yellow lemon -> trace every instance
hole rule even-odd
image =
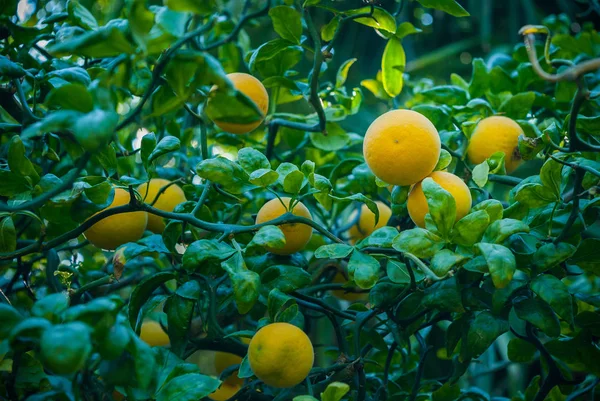
[[[135,242],[141,238],[147,225],[148,217],[146,212],[129,212],[110,216],[99,221],[85,231],[84,235],[91,243],[97,247],[108,250],[113,250],[123,244],[130,242]],[[107,209],[128,204],[130,201],[130,195],[127,190],[120,188],[116,188],[114,194],[114,199]]]
[[[154,202],[153,207],[168,212],[172,212],[177,205],[186,201],[185,195],[182,189],[177,185],[165,179],[154,178],[150,180],[149,185],[146,183],[141,184],[137,189],[145,203],[150,204]],[[147,229],[155,233],[161,234],[164,230],[165,224],[162,217],[152,214],[148,214],[148,218]],[[156,200],[156,196],[165,186],[166,188]]]
[[[428,176],[452,195],[456,202],[456,221],[467,215],[471,208],[472,198],[468,187],[463,180],[453,174],[447,172],[437,171]],[[425,227],[425,215],[429,212],[427,201],[421,186],[421,181],[418,184],[414,185],[409,194],[407,204],[409,214],[413,222],[420,227]]]
[[[237,373],[234,373],[223,381],[220,387],[215,391],[208,396],[211,400],[218,401],[224,401],[228,400],[236,394],[241,388],[243,384],[243,380],[237,377]]]
[[[140,338],[150,346],[165,346],[170,345],[170,340],[167,334],[159,323],[155,321],[147,321],[142,324],[140,335]]]
[[[438,161],[441,150],[441,142],[437,130],[430,120],[418,112],[407,110],[393,110],[382,115],[373,122],[368,129],[363,142],[363,154],[367,164],[375,176],[387,183],[401,186],[414,184],[422,180],[433,171]]]
[[[392,214],[391,209],[384,203],[380,201],[375,201],[379,212],[379,219],[376,225],[375,222],[375,214],[369,210],[369,208],[363,203],[360,209],[360,216],[358,222],[348,230],[351,244],[368,236],[378,229],[386,226]],[[351,221],[356,218],[356,210],[350,216]]]
[[[232,123],[221,121],[214,121],[215,124],[224,131],[236,134],[245,134],[257,128],[262,122],[268,110],[269,100],[268,94],[263,84],[256,78],[251,75],[244,73],[230,73],[227,76],[237,90],[241,92],[253,101],[258,107],[262,111],[263,119],[251,123],[245,124]]]
[[[305,224],[297,223],[285,224],[279,226],[285,237],[286,243],[283,248],[267,248],[270,252],[281,255],[288,255],[302,250],[310,240],[312,233],[312,227]],[[256,216],[256,224],[263,223],[274,219],[286,213],[289,207],[291,198],[282,196],[281,201],[276,198],[265,203]],[[303,217],[312,220],[311,212],[300,202],[295,202],[291,211],[294,215]]]
[[[252,339],[249,346],[248,356],[250,365],[256,376],[266,384],[273,387],[282,388],[292,387],[300,383],[306,378],[314,363],[314,352],[312,344],[308,336],[299,328],[287,323],[273,323],[261,328]]]
[[[510,118],[502,116],[492,116],[479,121],[470,138],[467,153],[470,162],[474,164],[480,164],[496,152],[503,152],[505,155],[506,172],[510,173],[515,170],[522,161],[518,149],[518,139],[520,135],[524,135],[524,132],[518,124]]]

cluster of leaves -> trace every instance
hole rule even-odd
[[[398,23],[395,13],[372,4],[346,11],[327,1],[244,3],[239,14],[219,13],[215,1],[168,0],[164,6],[148,6],[143,0],[128,0],[116,19],[104,21],[77,1],[48,2],[52,16],[17,22],[15,1],[2,2],[0,11],[3,24],[0,66],[3,99],[0,110],[3,166],[0,171],[0,397],[12,399],[110,399],[115,388],[129,399],[198,400],[212,393],[221,383],[185,360],[198,350],[222,350],[245,356],[247,347],[238,340],[270,322],[288,322],[303,328],[317,344],[326,344],[306,382],[293,389],[272,389],[256,380],[246,357],[235,374],[247,380],[238,399],[311,401],[319,394],[322,401],[431,398],[440,401],[470,398],[490,399],[488,394],[465,383],[470,367],[508,335],[507,359],[518,364],[542,360],[542,368],[516,400],[562,399],[594,389],[600,376],[598,278],[600,273],[598,208],[600,125],[599,72],[576,69],[600,54],[600,35],[589,25],[573,37],[566,17],[549,17],[544,23],[553,35],[548,47],[517,45],[512,54],[474,60],[470,82],[453,73],[447,86],[407,77],[402,39],[421,32],[409,22]],[[414,228],[405,208],[409,187],[390,187],[374,177],[362,159],[362,133],[349,132],[344,120],[360,112],[365,95],[389,103],[391,99],[428,117],[438,129],[444,147],[436,169],[452,171],[469,183],[475,203],[469,214],[457,221],[455,198],[429,178],[421,183],[429,206],[425,228]],[[111,204],[115,186],[131,188],[158,176],[179,181],[189,200],[167,214],[136,199],[117,213],[141,210],[166,218],[165,231],[122,246],[113,254],[98,250],[81,237],[93,215]],[[516,120],[527,135],[519,140],[519,154],[534,170],[525,180],[505,175],[505,155],[499,152],[477,166],[465,160],[470,134],[479,120],[498,113]],[[343,25],[353,23],[376,30],[386,42],[378,77],[361,81],[368,92],[345,86],[354,59],[341,62],[339,69],[328,71]],[[233,87],[226,73],[249,70],[269,89],[271,100],[265,126],[243,137],[219,131],[210,120],[246,124],[262,118],[254,102]],[[387,225],[354,245],[345,240],[357,205],[363,204],[378,217],[377,199],[392,204],[393,216]],[[253,224],[253,215],[273,194],[305,203],[314,221],[301,220],[289,213],[272,222]],[[308,223],[316,231],[305,252],[279,257],[264,250],[283,247],[286,239],[278,225]],[[158,319],[166,328],[171,346],[150,348],[138,336],[146,318]],[[418,4],[461,17],[469,15],[455,0],[418,0]],[[263,43],[252,37],[250,22],[261,21],[276,37]],[[369,302],[341,303],[328,290],[368,294]],[[424,378],[432,346],[446,373]],[[319,318],[327,317],[336,338],[327,335]],[[541,75],[566,72],[567,79],[548,80]],[[333,282],[337,272],[348,276],[347,284]],[[318,14],[328,22],[316,27],[312,16]]]

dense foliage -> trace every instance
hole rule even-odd
[[[449,401],[462,399],[567,400],[592,396],[600,380],[600,223],[600,35],[589,22],[574,32],[567,16],[549,16],[541,26],[526,26],[512,52],[474,61],[469,79],[448,72],[444,85],[405,74],[404,38],[423,33],[410,22],[397,20],[404,0],[385,8],[368,1],[343,10],[336,1],[165,0],[163,5],[150,5],[144,0],[127,0],[121,10],[100,2],[90,10],[76,0],[30,2],[0,1],[0,160],[0,400],[198,400],[206,398],[238,400],[420,400]],[[363,132],[354,132],[346,118],[360,118],[364,101],[386,109],[410,109],[428,118],[442,142],[434,171],[455,174],[471,193],[461,198],[431,177],[418,183],[427,213],[419,225],[409,201],[412,185],[394,186],[375,177],[363,158]],[[362,59],[336,60],[336,48],[348,23],[376,33],[385,44],[377,77],[362,77],[361,87],[347,87],[347,76]],[[506,116],[522,129],[517,150],[495,152],[476,162],[469,145],[481,119]],[[456,0],[417,0],[410,3],[463,19],[470,15]],[[246,72],[259,79],[269,92],[245,93],[229,73]],[[512,380],[518,375],[523,387],[491,386],[486,379]],[[483,142],[501,149],[503,129]],[[378,160],[386,165],[396,161],[381,148]],[[510,174],[516,166],[532,173],[525,179]],[[258,340],[254,333],[265,326],[274,331]],[[232,357],[216,368],[205,362]],[[244,85],[261,88],[244,75]],[[289,343],[301,356],[289,355]],[[416,151],[408,142],[404,154]],[[417,161],[432,154],[416,153]]]

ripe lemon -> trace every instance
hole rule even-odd
[[[295,386],[305,379],[313,366],[314,358],[314,352],[312,344],[309,338],[301,329],[288,323],[274,323],[263,327],[257,332],[250,342],[248,354],[250,366],[257,377],[269,386],[280,388],[287,388]]]
[[[401,186],[415,184],[431,174],[437,164],[441,150],[441,143],[437,130],[430,120],[418,112],[407,110],[393,110],[382,115],[373,122],[368,129],[363,142],[363,154],[367,164],[375,176],[387,183]]]
[[[168,212],[172,212],[177,205],[186,201],[185,195],[182,189],[176,184],[168,185],[172,183],[168,180],[156,178],[150,180],[149,185],[146,183],[141,184],[137,189],[142,198],[145,203],[152,204],[156,198],[157,195],[162,188],[167,187],[166,191],[163,191],[153,205],[156,208]],[[155,233],[161,234],[166,226],[162,217],[148,213],[148,218],[147,229]]]
[[[130,242],[135,242],[141,238],[147,225],[148,217],[146,212],[129,212],[110,216],[99,221],[85,231],[84,236],[96,247],[108,250],[113,250],[123,244]],[[113,201],[108,207],[108,209],[128,204],[130,201],[130,195],[128,191],[122,188],[115,188]]]
[[[312,227],[305,224],[297,223],[285,224],[279,226],[285,236],[286,242],[284,248],[266,248],[271,252],[280,255],[288,255],[302,250],[310,240],[312,233]],[[256,224],[263,223],[274,219],[286,213],[289,207],[291,198],[282,196],[281,201],[276,198],[265,203],[259,211],[256,217]],[[292,212],[294,215],[303,217],[312,220],[311,212],[300,202],[294,202]]]
[[[374,231],[387,225],[392,213],[390,208],[384,203],[380,201],[375,201],[379,212],[379,219],[376,225],[375,222],[375,214],[369,210],[369,208],[364,204],[361,205],[359,221],[349,229],[348,233],[350,238],[350,242],[353,243],[368,236],[374,232]],[[355,219],[357,211],[354,211],[350,216],[351,221]]]
[[[505,155],[506,172],[510,173],[515,170],[522,161],[518,149],[518,139],[520,135],[524,135],[524,132],[518,124],[510,118],[502,116],[493,116],[480,120],[470,138],[467,153],[470,162],[474,164],[480,164],[496,152],[503,152]]]
[[[243,380],[237,377],[237,373],[233,373],[232,375],[228,377],[224,380],[219,388],[208,396],[211,400],[218,401],[224,401],[228,400],[238,392],[241,388],[243,384]]]
[[[170,345],[170,340],[167,334],[159,323],[155,321],[147,321],[142,324],[140,335],[140,338],[150,346],[165,346]]]
[[[253,101],[258,107],[262,111],[263,119],[256,121],[252,123],[244,124],[231,123],[222,121],[214,121],[215,124],[224,131],[236,134],[245,134],[257,128],[262,122],[268,110],[269,100],[268,94],[263,84],[258,79],[251,75],[244,73],[230,73],[227,76],[237,90],[241,92]]]
[[[447,172],[437,171],[428,176],[452,195],[456,202],[456,221],[465,216],[471,210],[472,198],[469,189],[462,179],[453,174]],[[409,214],[413,222],[420,227],[425,227],[425,216],[428,212],[428,206],[427,201],[421,186],[421,181],[411,189],[408,198],[407,205]]]

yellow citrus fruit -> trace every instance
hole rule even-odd
[[[279,226],[285,237],[286,243],[283,248],[267,248],[270,252],[281,255],[288,255],[302,250],[310,240],[312,233],[312,227],[305,224],[297,223],[284,224]],[[274,219],[288,212],[291,198],[282,196],[281,200],[276,198],[265,203],[259,211],[256,217],[256,224],[263,223]],[[294,215],[303,217],[312,220],[311,212],[300,202],[293,202],[293,209],[291,211]]]
[[[150,204],[155,200],[157,195],[162,188],[167,187],[160,195],[153,205],[156,208],[168,212],[172,212],[177,205],[186,201],[185,195],[182,189],[177,185],[165,179],[155,178],[157,179],[151,179],[149,183],[144,183],[139,186],[137,190],[145,203]],[[147,229],[155,233],[161,234],[164,230],[165,224],[162,217],[152,214],[148,214],[148,218]]]
[[[437,171],[428,176],[452,195],[456,203],[456,221],[467,215],[471,208],[472,198],[468,187],[463,180],[453,174],[447,172]],[[421,181],[418,184],[414,185],[409,194],[407,204],[409,214],[413,222],[420,227],[425,227],[425,215],[429,212],[427,201],[421,186]]]
[[[253,101],[258,107],[262,111],[263,119],[251,123],[245,124],[232,123],[221,121],[214,121],[215,124],[224,131],[236,134],[245,134],[257,128],[262,122],[268,110],[269,100],[268,94],[263,84],[256,78],[251,75],[244,73],[230,73],[227,76],[237,90],[241,92]]]
[[[224,401],[228,400],[238,392],[241,388],[243,384],[243,380],[237,377],[237,373],[234,373],[223,381],[220,387],[215,391],[208,396],[211,400],[218,401]]]
[[[159,323],[155,321],[147,321],[142,324],[140,335],[140,338],[150,346],[165,346],[170,345],[170,340],[167,334]]]
[[[524,132],[518,124],[510,118],[502,116],[493,116],[480,120],[470,138],[467,153],[470,162],[474,164],[480,164],[496,152],[503,152],[505,155],[505,163],[507,172],[509,173],[515,170],[522,161],[518,149],[518,139],[520,135],[524,135]]]
[[[368,129],[363,142],[363,154],[367,164],[375,176],[387,183],[401,186],[414,184],[422,180],[433,171],[438,161],[441,150],[441,144],[438,132],[429,119],[417,112],[409,110],[393,110],[382,115],[373,122]]]
[[[369,208],[363,203],[360,210],[360,216],[358,222],[348,230],[351,243],[353,243],[370,235],[374,231],[387,225],[392,213],[390,208],[384,203],[380,201],[375,201],[379,212],[379,219],[376,225],[375,222],[375,214],[369,210]],[[355,219],[357,211],[354,211],[350,216],[351,221]]]
[[[130,242],[135,242],[141,238],[147,225],[148,217],[146,212],[128,212],[110,216],[99,221],[85,231],[84,235],[91,243],[97,247],[108,250],[113,250],[123,244]],[[108,207],[108,209],[128,204],[130,201],[130,195],[128,191],[122,188],[115,188],[113,201]]]
[[[313,366],[314,358],[314,352],[312,344],[308,336],[299,328],[288,323],[274,323],[263,327],[257,332],[250,342],[248,354],[250,366],[257,377],[269,386],[280,388],[287,388],[295,386],[305,379]]]

